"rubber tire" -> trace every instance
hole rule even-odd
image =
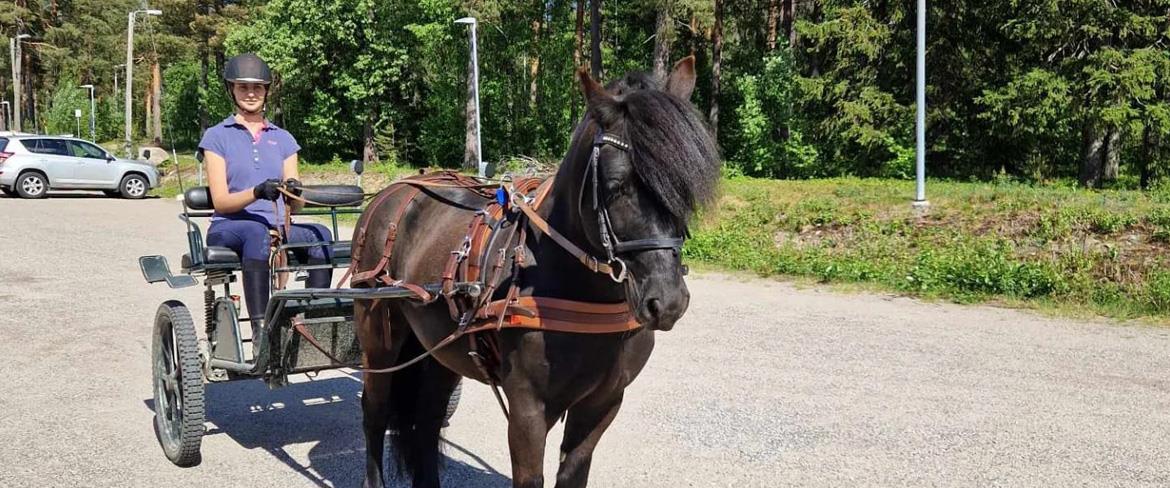
[[[462,383],[462,378],[457,383],[449,399],[444,419],[443,424],[447,425],[457,409],[461,397]]]
[[[20,175],[17,179],[14,186],[17,193],[21,198],[32,199],[37,199],[46,197],[49,189],[49,185],[46,177],[39,173],[33,172],[28,172]],[[24,184],[28,179],[36,178],[40,180],[43,190],[35,194],[28,194],[23,188]]]
[[[141,199],[145,197],[149,191],[148,181],[142,176],[135,174],[129,174],[124,177],[119,184],[118,190],[123,198],[130,199]],[[132,195],[128,189],[129,182],[136,181],[140,182],[143,189],[141,195]]]
[[[180,467],[194,466],[201,462],[201,441],[204,434],[204,386],[195,327],[189,311],[181,302],[172,300],[163,303],[156,312],[152,353],[152,363],[156,435],[167,458]],[[177,373],[172,382],[170,395],[167,395],[166,380],[168,370]],[[167,348],[168,337],[173,343]]]

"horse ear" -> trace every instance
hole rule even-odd
[[[583,66],[577,70],[577,74],[581,89],[586,101],[587,105],[592,106],[598,100],[612,98],[597,81],[593,80],[587,67]]]
[[[694,90],[696,80],[695,65],[694,67],[695,59],[693,55],[682,59],[675,64],[667,80],[666,87],[666,91],[684,100],[689,100]]]

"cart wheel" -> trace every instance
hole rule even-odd
[[[443,421],[444,426],[448,424],[450,419],[457,409],[461,397],[462,383],[461,378],[456,385],[449,399],[445,416]]]
[[[180,301],[168,301],[159,306],[155,320],[152,352],[155,418],[156,434],[167,458],[180,467],[193,466],[201,461],[200,451],[201,439],[204,433],[204,386],[200,368],[198,342],[190,312]]]

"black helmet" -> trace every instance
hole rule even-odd
[[[226,64],[223,77],[225,82],[230,83],[239,82],[262,83],[267,85],[272,83],[272,76],[271,71],[267,64],[259,57],[253,53],[244,53],[231,58]]]

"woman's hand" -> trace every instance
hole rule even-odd
[[[273,178],[265,181],[253,188],[253,196],[258,200],[264,200],[275,201],[281,195],[280,191],[281,184],[280,180]]]

